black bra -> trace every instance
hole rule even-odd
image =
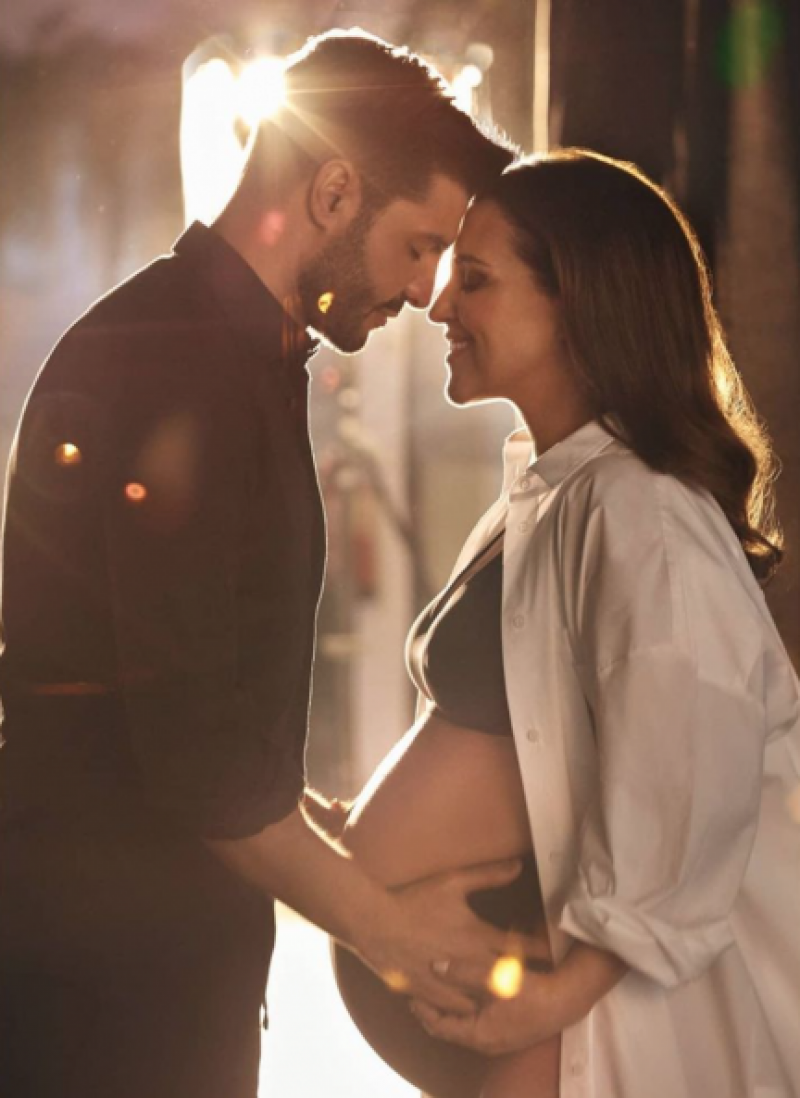
[[[464,578],[497,543],[504,536],[502,530],[421,614],[412,627],[406,644],[406,658],[409,674],[417,687],[451,723],[495,735],[511,735],[512,731],[507,699],[502,656],[501,609],[502,603],[502,552]]]

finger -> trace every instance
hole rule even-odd
[[[510,1000],[520,996],[525,981],[529,978],[526,965],[521,957],[511,954],[507,954],[497,958],[489,965],[468,961],[453,960],[444,965],[439,962],[434,962],[431,967],[435,974],[450,986],[481,994],[482,1002],[491,999]]]
[[[451,1013],[457,1016],[462,1016],[474,1013],[476,1008],[475,999],[464,990],[442,983],[438,978],[432,977],[428,983],[419,982],[414,989],[415,994],[424,997],[425,1001],[440,1012]]]
[[[480,963],[472,961],[462,961],[449,959],[445,961],[433,961],[430,968],[438,978],[450,985],[483,990],[487,990],[494,963]]]
[[[449,875],[451,882],[466,894],[472,891],[501,886],[515,880],[520,874],[522,867],[521,859],[508,859],[501,861],[485,863],[456,871]]]
[[[413,1015],[430,1035],[453,1043],[477,1049],[480,1043],[480,1039],[476,1029],[477,1014],[473,1014],[459,1017],[438,1011],[428,1003],[412,999],[410,1006]]]

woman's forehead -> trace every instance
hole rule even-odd
[[[455,247],[456,255],[463,258],[473,255],[477,258],[487,262],[493,255],[500,255],[510,250],[510,240],[511,228],[501,209],[491,200],[486,199],[473,203],[468,210],[457,238]]]

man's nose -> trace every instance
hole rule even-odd
[[[413,308],[422,309],[427,308],[431,301],[434,290],[438,265],[438,257],[432,257],[422,264],[420,270],[416,272],[413,279],[406,288],[406,299]]]
[[[429,312],[429,319],[434,323],[446,323],[454,315],[451,287],[451,282],[446,283],[438,294]]]

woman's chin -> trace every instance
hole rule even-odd
[[[467,405],[477,398],[461,380],[451,375],[445,387],[445,396],[448,402],[457,407],[462,407]]]

